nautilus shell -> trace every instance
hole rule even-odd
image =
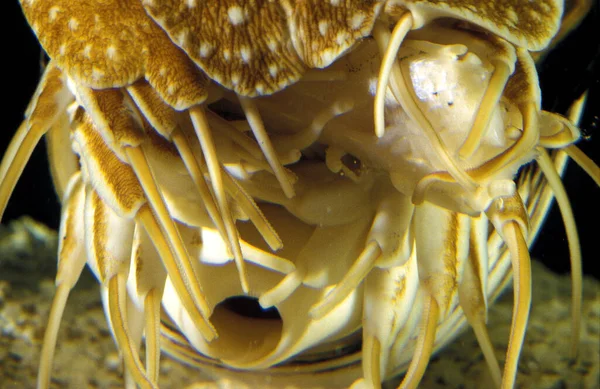
[[[69,294],[87,264],[100,282],[106,314],[130,381],[143,388],[157,388],[161,350],[199,368],[214,379],[260,387],[328,387],[377,388],[388,379],[406,371],[401,388],[417,387],[433,352],[449,342],[467,322],[475,332],[495,383],[503,388],[513,388],[531,302],[530,248],[554,196],[560,207],[570,244],[573,281],[573,356],[577,352],[581,297],[581,259],[576,224],[560,177],[568,157],[600,183],[599,167],[574,145],[582,136],[575,124],[586,96],[575,101],[568,118],[542,109],[535,60],[565,32],[563,1],[366,0],[21,0],[23,11],[50,60],[25,116],[0,166],[0,210],[4,208],[35,145],[45,134],[54,183],[62,204],[56,291],[42,349],[37,387],[48,388],[60,322]],[[501,370],[486,330],[487,307],[509,283],[514,278],[515,304],[506,362]],[[573,5],[572,20],[586,12],[589,2]],[[146,361],[139,358],[142,340],[145,344]]]

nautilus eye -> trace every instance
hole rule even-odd
[[[569,243],[572,269],[572,358],[577,354],[581,321],[582,273],[577,225],[561,177],[567,158],[572,160],[600,185],[599,166],[574,145],[582,138],[577,125],[587,95],[578,97],[567,117],[542,109],[536,61],[588,11],[592,4],[582,0],[565,8],[561,0],[485,2],[473,0],[330,0],[95,0],[86,2],[22,0],[22,10],[50,59],[25,116],[0,165],[0,216],[36,144],[46,135],[53,179],[62,204],[55,295],[44,337],[38,376],[38,388],[49,388],[61,319],[70,294],[86,264],[98,280],[107,320],[124,366],[127,385],[157,389],[162,351],[210,375],[214,382],[200,382],[197,387],[324,387],[381,388],[384,382],[404,372],[399,388],[417,388],[433,353],[457,335],[465,322],[473,329],[495,386],[514,388],[530,311],[532,290],[529,248],[538,233],[554,196],[559,206]],[[507,351],[501,368],[486,326],[488,308],[512,278],[515,298]]]

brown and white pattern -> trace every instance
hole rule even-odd
[[[56,292],[43,345],[38,386],[48,388],[59,325],[69,294],[86,263],[98,278],[112,334],[124,359],[127,383],[145,388],[157,388],[161,348],[215,377],[242,381],[262,372],[297,386],[352,384],[353,389],[379,387],[383,381],[407,368],[401,388],[417,387],[433,351],[451,340],[465,321],[473,328],[495,384],[513,388],[531,304],[531,271],[528,247],[538,232],[553,195],[560,206],[569,239],[573,272],[573,354],[577,351],[581,312],[581,270],[576,227],[560,177],[567,155],[599,182],[598,167],[573,145],[581,136],[575,125],[583,100],[574,103],[570,119],[541,110],[538,80],[531,51],[545,48],[560,28],[562,1],[502,1],[487,3],[468,1],[146,0],[71,2],[22,1],[23,11],[51,59],[26,116],[0,166],[0,209],[4,208],[35,144],[46,134],[51,144],[50,164],[63,205]],[[500,370],[486,328],[488,305],[510,281],[511,269],[515,279],[515,305],[504,372]],[[539,168],[515,178],[518,170],[533,160]],[[146,361],[139,356],[141,339],[145,339]]]

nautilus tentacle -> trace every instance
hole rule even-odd
[[[68,92],[60,71],[51,64],[45,73],[28,108],[26,115],[29,119],[23,122],[5,154],[0,167],[0,180],[2,184],[0,188],[0,216],[3,215],[10,196],[34,148],[42,137],[59,119],[68,104],[73,100]]]
[[[157,388],[161,349],[217,378],[235,376],[234,382],[259,382],[257,386],[282,383],[380,388],[384,380],[406,371],[399,388],[417,388],[432,354],[451,340],[466,322],[473,328],[496,386],[514,388],[531,302],[530,247],[554,194],[560,207],[570,245],[573,280],[573,355],[577,350],[581,313],[581,257],[575,221],[560,176],[567,154],[599,184],[600,169],[573,145],[581,136],[571,119],[543,111],[532,50],[544,50],[561,26],[562,0],[484,2],[472,0],[281,1],[201,0],[99,0],[80,3],[22,0],[22,9],[51,59],[27,113],[0,166],[0,215],[36,143],[48,132],[51,172],[63,205],[56,292],[43,345],[37,387],[48,388],[60,320],[70,292],[86,263],[100,282],[110,328],[124,362],[126,385]],[[500,367],[486,329],[487,307],[505,287],[513,274],[515,305],[504,371]],[[515,181],[519,168],[535,160],[540,171],[524,173]],[[144,337],[146,360],[139,357]]]
[[[66,189],[63,201],[65,205],[62,211],[58,257],[58,266],[56,278],[57,290],[54,297],[45,334],[38,376],[38,386],[47,386],[50,381],[51,370],[59,327],[66,303],[70,292],[77,282],[86,262],[86,256],[84,252],[84,248],[81,244],[84,238],[83,216],[85,196],[80,174],[76,173],[72,176]]]
[[[459,301],[468,322],[475,334],[484,356],[495,385],[499,387],[502,379],[502,375],[499,364],[494,352],[486,326],[488,301],[487,292],[489,283],[487,270],[489,261],[487,245],[488,227],[489,222],[486,216],[483,214],[476,218],[471,219],[470,234],[469,239],[470,243],[468,256],[465,264],[462,281],[458,287]]]

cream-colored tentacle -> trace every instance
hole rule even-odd
[[[178,230],[174,222],[171,218],[164,200],[147,160],[145,153],[143,147],[126,147],[125,152],[134,171],[144,191],[160,225],[167,237],[167,242],[172,249],[182,269],[193,281],[190,287],[193,292],[198,304],[201,308],[203,313],[207,315],[208,309],[205,296],[196,280],[197,278],[191,263],[191,258],[184,245]]]
[[[573,145],[571,145],[563,149],[571,159],[577,163],[594,181],[600,187],[600,168],[593,160],[583,153],[580,149]]]
[[[58,332],[65,307],[70,292],[77,282],[86,262],[85,250],[82,244],[84,229],[83,213],[85,200],[85,195],[80,174],[76,173],[70,180],[66,190],[59,234],[58,265],[56,280],[57,288],[52,303],[44,336],[37,379],[37,389],[49,388],[54,355]]]
[[[411,362],[403,380],[397,389],[416,389],[423,376],[431,356],[436,335],[437,322],[440,314],[436,299],[432,296],[426,297],[422,313],[422,319],[421,328],[418,334],[416,348],[412,358]]]
[[[124,360],[128,370],[132,375],[136,383],[143,389],[158,388],[154,382],[148,377],[145,370],[140,361],[138,352],[127,325],[126,312],[126,275],[119,273],[108,281],[108,305],[113,332],[117,343],[124,356]]]
[[[514,304],[510,336],[502,380],[501,389],[508,389],[513,388],[516,378],[518,363],[524,340],[531,306],[531,268],[530,257],[526,240],[529,220],[527,213],[519,197],[516,195],[512,197],[499,198],[494,201],[486,213],[495,228],[501,235],[510,252],[514,282]]]
[[[512,68],[506,63],[500,60],[494,61],[495,69],[493,74],[477,112],[471,129],[466,139],[458,152],[460,157],[467,160],[473,155],[479,146],[491,118],[493,110],[496,108],[504,90],[507,82],[514,70],[514,62]]]
[[[212,340],[217,336],[216,331],[209,321],[208,317],[198,303],[194,296],[193,292],[189,290],[191,282],[197,282],[188,279],[189,275],[182,271],[171,250],[166,238],[149,206],[145,205],[141,207],[136,216],[136,220],[143,226],[151,241],[160,255],[162,261],[183,305],[190,316],[199,332],[208,340]]]
[[[295,193],[292,183],[285,169],[279,160],[274,147],[267,133],[262,119],[259,112],[258,108],[251,98],[242,96],[238,96],[242,108],[246,116],[246,118],[269,165],[273,171],[284,192],[288,198],[294,197]]]
[[[411,29],[413,24],[412,15],[408,11],[397,22],[391,35],[391,39],[387,44],[387,48],[384,53],[378,76],[376,90],[374,107],[375,129],[375,133],[378,137],[382,137],[385,132],[385,121],[384,117],[385,97],[393,67],[396,62],[399,49],[406,35]]]
[[[410,92],[410,88],[405,81],[402,71],[398,63],[394,62],[391,68],[391,72],[390,76],[391,82],[389,85],[394,96],[398,101],[411,119],[420,126],[424,134],[428,139],[434,151],[440,160],[445,166],[449,174],[465,189],[471,191],[476,190],[477,185],[473,179],[467,175],[465,171],[460,167],[449,153],[439,133],[433,127],[423,112],[419,108]],[[382,52],[386,52],[390,40],[389,33],[386,28],[376,23],[373,32],[374,36]]]
[[[18,129],[7,148],[0,164],[0,220],[1,220],[10,197],[34,149],[42,137],[53,125],[59,118],[67,106],[74,98],[63,83],[61,71],[50,62],[28,108],[28,115]]]
[[[499,388],[501,384],[502,374],[498,361],[494,353],[494,349],[486,327],[487,317],[488,265],[489,261],[487,248],[488,242],[488,219],[482,214],[471,220],[471,228],[469,252],[469,257],[466,263],[462,281],[458,287],[460,304],[468,321],[474,332],[487,364],[494,383]]]
[[[216,152],[215,146],[212,138],[211,131],[203,106],[196,106],[189,109],[191,119],[205,158],[215,195],[222,215],[229,240],[231,244],[236,265],[238,269],[243,290],[247,293],[249,289],[244,260],[242,256],[239,241],[239,237],[231,213],[226,195],[222,177],[221,168]]]
[[[566,233],[569,246],[571,267],[572,297],[571,309],[572,313],[572,322],[571,327],[572,333],[570,354],[572,359],[576,358],[579,346],[581,326],[583,282],[581,249],[577,227],[569,199],[560,177],[548,153],[543,148],[538,148],[539,155],[537,161],[553,192],[559,207],[562,217]]]

